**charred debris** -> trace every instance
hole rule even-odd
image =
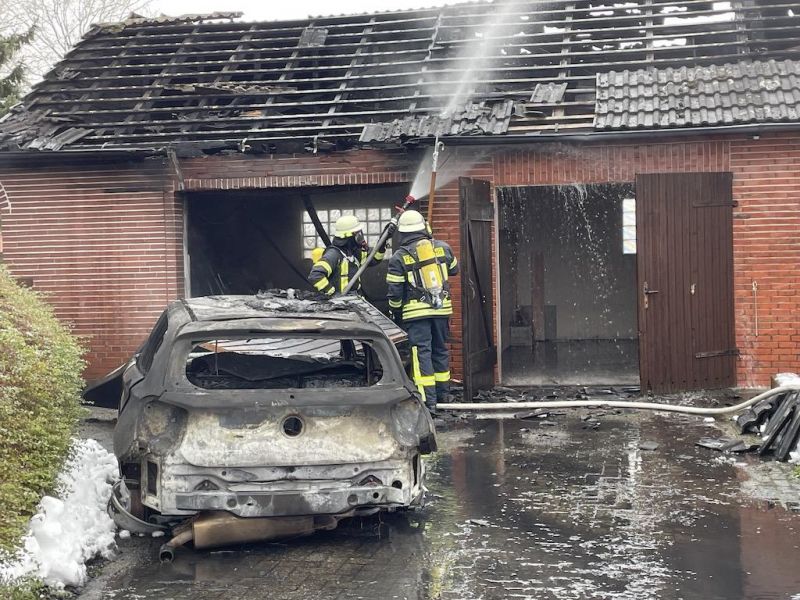
[[[697,0],[639,0],[619,3],[600,0],[555,0],[540,2],[510,0],[502,3],[502,22],[485,35],[484,24],[500,10],[500,3],[475,2],[427,9],[323,17],[283,22],[242,23],[237,12],[152,18],[133,17],[124,22],[96,25],[0,124],[0,150],[93,150],[158,151],[169,146],[182,156],[230,152],[271,153],[328,151],[368,144],[407,142],[438,134],[473,136],[532,135],[679,125],[655,113],[651,94],[630,105],[620,102],[616,92],[653,89],[653,69],[670,73],[671,80],[655,91],[674,90],[673,107],[689,125],[714,124],[707,110],[682,112],[678,91],[697,89],[705,98],[708,88],[743,109],[741,117],[721,116],[722,122],[783,121],[798,117],[770,110],[770,95],[800,95],[797,64],[785,61],[800,58],[800,11],[797,4],[783,0],[712,2]],[[730,73],[730,65],[756,61],[761,65],[749,74],[765,94],[719,90],[745,76]],[[443,116],[456,84],[467,86],[463,105]],[[474,61],[476,39],[480,43],[481,61]]]

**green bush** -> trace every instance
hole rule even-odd
[[[52,310],[39,294],[16,283],[4,266],[0,264],[0,549],[13,550],[18,542],[42,495],[51,491],[56,476],[68,451],[80,409],[80,392],[82,388],[83,350],[67,328],[55,318]]]

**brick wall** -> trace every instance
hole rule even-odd
[[[730,144],[730,167],[734,174],[734,198],[739,204],[734,213],[734,254],[737,345],[743,354],[739,366],[739,385],[756,386],[768,385],[771,374],[784,371],[800,372],[800,136],[790,136],[733,140]],[[754,299],[753,282],[757,283],[757,298]]]
[[[125,361],[143,340],[167,302],[182,294],[182,205],[177,202],[162,161],[151,160],[143,163],[115,164],[64,164],[1,166],[0,178],[6,197],[0,197],[4,259],[14,275],[32,282],[34,288],[46,294],[60,318],[73,325],[75,333],[86,337],[88,369],[85,375],[90,379],[101,376]]]

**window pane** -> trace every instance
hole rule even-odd
[[[635,226],[635,212],[623,212],[623,226]]]
[[[381,210],[380,208],[381,219],[385,221],[387,221],[391,220],[392,214],[392,212],[390,208],[382,208]]]
[[[636,243],[636,239],[632,240],[623,240],[623,254],[636,254],[637,250]]]

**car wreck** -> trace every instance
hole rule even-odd
[[[345,297],[329,300],[278,292],[250,296],[214,296],[175,301],[169,305],[136,355],[118,372],[119,410],[113,449],[119,461],[121,476],[108,507],[118,526],[138,533],[172,532],[173,536],[161,549],[161,560],[171,560],[175,548],[191,540],[199,548],[309,534],[321,529],[333,529],[344,518],[419,507],[423,503],[425,468],[422,456],[437,449],[433,423],[404,367],[399,352],[406,335],[381,313],[361,298]]]

